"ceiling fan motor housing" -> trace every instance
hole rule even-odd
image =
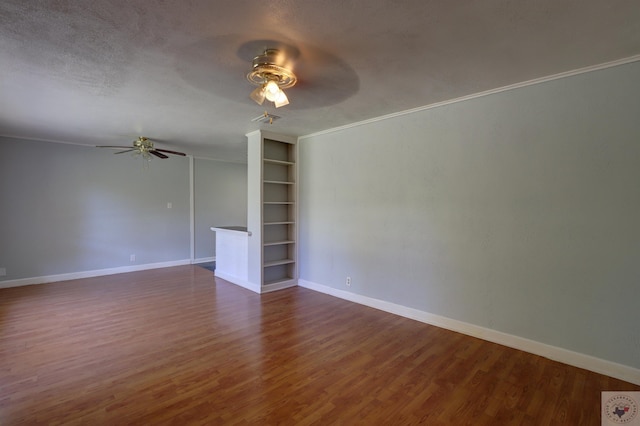
[[[144,137],[140,137],[133,142],[133,146],[142,150],[152,150],[154,147],[153,142],[148,139],[148,138]]]
[[[269,82],[273,81],[282,89],[293,87],[297,81],[295,74],[287,67],[286,58],[278,49],[267,49],[263,54],[255,57],[253,61],[252,70],[247,74],[247,78],[251,83],[259,86]]]

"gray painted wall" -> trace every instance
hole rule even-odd
[[[300,279],[456,319],[640,369],[640,92],[640,62],[517,89],[301,139],[300,144]],[[353,277],[350,289],[345,286],[345,277]]]
[[[215,256],[215,232],[211,231],[210,227],[235,225],[246,226],[247,220],[247,165],[196,158],[194,162],[195,220],[195,259],[201,259]]]
[[[145,169],[142,160],[125,154],[114,157],[113,151],[73,145],[0,138],[0,268],[5,267],[8,275],[0,277],[1,281],[173,261],[182,261],[190,259],[190,171],[188,158],[174,157],[168,160],[155,160]],[[196,256],[209,257],[214,254],[204,242],[212,239],[208,217],[246,216],[246,166],[196,159],[195,204],[199,207],[195,222],[197,242],[204,244],[196,249]],[[136,254],[136,262],[130,262],[130,254]],[[215,179],[210,187],[206,179]],[[221,182],[231,184],[228,189]]]

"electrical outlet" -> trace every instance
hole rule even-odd
[[[172,208],[172,202],[168,202],[167,204],[167,208],[170,209]]]
[[[1,269],[0,267],[0,276],[5,276],[7,275],[6,268],[2,267]]]
[[[130,262],[135,262],[136,259],[136,255],[135,254],[131,254],[130,257]]]
[[[346,280],[346,286],[351,286],[351,277],[347,277]]]

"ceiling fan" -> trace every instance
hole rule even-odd
[[[360,91],[360,79],[349,63],[330,52],[280,34],[259,32],[255,34],[226,34],[202,39],[177,53],[178,73],[190,85],[204,92],[238,103],[255,102],[267,108],[287,109],[291,112],[337,105]],[[242,79],[249,84],[242,85]]]
[[[96,146],[100,148],[109,148],[120,149],[122,150],[114,153],[115,154],[119,154],[131,152],[135,155],[141,155],[143,159],[149,161],[153,158],[152,155],[162,159],[170,158],[167,154],[186,156],[185,153],[170,150],[155,148],[153,142],[145,137],[141,136],[134,140],[131,146]]]
[[[262,105],[265,99],[273,102],[276,108],[289,104],[289,100],[283,90],[294,86],[298,79],[291,69],[291,65],[287,63],[288,59],[279,49],[271,48],[267,48],[262,55],[258,55],[253,59],[251,71],[247,75],[247,80],[258,87],[250,94],[250,98],[260,105]]]

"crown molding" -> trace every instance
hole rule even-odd
[[[385,115],[317,132],[299,137],[300,140],[332,133],[377,122],[402,116],[471,100],[503,92],[540,84],[569,77],[620,66],[640,61],[640,54],[596,65],[581,68],[517,83],[468,95],[415,108]]]

